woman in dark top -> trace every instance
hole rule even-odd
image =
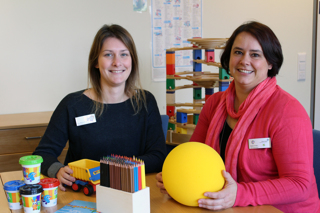
[[[139,78],[138,58],[134,42],[131,36],[125,29],[118,25],[104,25],[97,33],[93,42],[90,53],[88,69],[91,88],[67,95],[59,104],[53,114],[43,138],[33,154],[42,156],[44,160],[41,167],[42,174],[60,179],[60,190],[65,190],[62,184],[71,186],[75,179],[69,175],[74,172],[66,165],[70,162],[82,159],[90,159],[98,161],[101,157],[113,154],[121,155],[130,157],[134,156],[144,161],[147,173],[160,171],[165,157],[165,141],[162,129],[161,119],[155,98],[151,93],[142,89]],[[69,147],[64,165],[57,160],[67,142],[69,140]]]

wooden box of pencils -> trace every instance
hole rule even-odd
[[[145,166],[143,161],[134,157],[133,158],[124,156],[113,155],[104,157],[100,160],[100,185],[96,187],[97,210],[101,212],[116,213],[120,212],[123,213],[150,213],[150,191],[148,187],[146,187],[145,172]]]
[[[136,192],[132,193],[98,185],[96,188],[96,199],[97,211],[101,212],[116,213],[150,213],[150,191],[149,186]]]

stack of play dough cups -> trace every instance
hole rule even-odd
[[[24,182],[27,184],[36,184],[40,182],[40,178],[41,172],[40,174],[41,164],[43,161],[42,157],[37,155],[29,155],[20,158],[19,163],[20,164],[22,165],[23,171]]]
[[[9,208],[12,210],[17,210],[22,208],[22,202],[21,197],[19,192],[19,188],[25,185],[24,181],[20,180],[14,180],[12,181],[6,182],[4,185],[4,189],[6,192],[9,205]]]
[[[28,155],[30,156],[25,156],[20,158],[19,163],[22,164],[24,181],[26,185],[20,187],[19,190],[20,194],[22,197],[23,204],[24,210],[25,213],[39,213],[41,209],[41,194],[43,191],[42,185],[38,184],[40,181],[41,172],[40,174],[41,162],[42,164],[43,160],[41,156],[33,155]]]
[[[41,179],[39,184],[42,185],[43,189],[42,196],[42,206],[47,207],[51,207],[56,205],[57,204],[58,188],[58,187],[60,183],[58,179],[54,178],[43,178],[45,179]]]
[[[22,197],[23,205],[24,209],[24,213],[40,213],[41,207],[41,194],[43,190],[42,186],[38,184],[27,184],[29,185],[25,185],[19,188],[19,191]]]

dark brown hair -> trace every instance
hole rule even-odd
[[[281,45],[278,39],[272,30],[267,26],[261,23],[252,21],[254,22],[249,22],[244,24],[240,26],[236,29],[228,40],[224,51],[221,56],[221,64],[224,69],[229,73],[229,67],[230,55],[232,48],[234,42],[238,34],[242,32],[246,32],[250,34],[257,39],[262,48],[263,53],[268,63],[272,65],[272,69],[268,70],[268,77],[273,77],[277,75],[283,62],[283,57]]]

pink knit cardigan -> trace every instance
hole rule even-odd
[[[240,145],[236,168],[236,180],[238,184],[237,197],[234,206],[263,205],[272,205],[285,212],[320,212],[320,203],[313,168],[313,147],[312,128],[310,120],[303,106],[293,97],[278,86],[276,86],[275,90],[270,98],[265,102],[251,122],[247,127]],[[224,92],[219,92],[211,96],[205,104],[200,115],[198,123],[190,141],[206,142],[206,136],[211,134],[208,131],[210,123],[217,110],[217,107]],[[261,138],[267,138],[268,136],[271,140],[271,148],[259,149],[249,149],[248,143],[248,139]],[[239,141],[232,141],[230,137],[227,145],[231,146],[234,143],[239,143]],[[220,128],[211,128],[211,131],[216,131],[220,134]],[[243,128],[237,124],[233,131],[237,128]],[[218,147],[215,142],[210,146]],[[226,153],[226,158],[229,154],[227,148]],[[224,122],[223,118],[220,122]]]

